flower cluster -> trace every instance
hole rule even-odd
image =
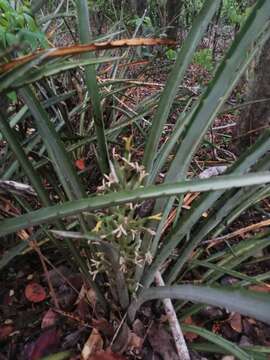
[[[111,245],[117,254],[118,259],[119,269],[124,275],[130,289],[134,289],[134,275],[136,268],[141,266],[145,263],[151,263],[151,256],[146,252],[142,253],[142,242],[144,234],[147,232],[153,235],[153,231],[147,226],[150,220],[160,220],[160,215],[150,216],[141,218],[138,214],[137,210],[140,204],[127,203],[107,209],[95,214],[96,218],[96,226],[91,232],[99,237],[101,241]],[[127,156],[122,157],[114,151],[113,162],[111,165],[111,171],[110,175],[104,177],[102,186],[98,187],[98,192],[102,194],[123,190],[131,190],[142,186],[146,173],[143,167],[136,162],[131,162],[130,147],[130,139],[126,139]],[[92,271],[95,275],[97,271],[101,271],[101,263],[104,271],[104,263],[106,272],[110,277],[113,269],[109,261],[104,261],[104,254],[99,254],[97,258],[92,261],[91,266]]]

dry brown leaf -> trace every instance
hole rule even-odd
[[[88,303],[83,299],[77,304],[75,311],[75,314],[78,315],[78,316],[82,321],[87,322],[87,321],[89,317],[90,311]]]
[[[193,342],[195,340],[200,336],[196,334],[191,332],[184,332],[184,335],[185,339],[189,341],[189,342]],[[184,323],[188,325],[194,325],[194,323],[191,316],[187,316],[189,317],[185,318]]]
[[[97,300],[95,291],[91,288],[87,290],[86,295],[87,299],[91,305],[93,309],[94,307],[95,309],[96,302]]]
[[[142,337],[140,337],[134,333],[132,332],[130,335],[130,337],[128,345],[128,349],[137,351],[141,350],[144,340]]]
[[[91,356],[100,351],[103,349],[103,340],[100,334],[97,329],[93,329],[90,335],[85,343],[82,351],[81,354],[83,360],[88,360]]]
[[[208,246],[211,247],[215,244],[223,241],[226,240],[233,238],[237,236],[241,236],[243,238],[248,232],[260,229],[264,227],[269,227],[270,223],[270,219],[268,219],[245,227],[237,230],[233,232],[220,237],[215,238],[208,241],[212,241],[210,242],[213,244]]]
[[[50,327],[54,325],[55,325],[56,320],[58,316],[52,309],[49,309],[45,314],[42,320],[41,327],[43,329]]]
[[[113,326],[107,320],[103,318],[98,318],[100,319],[92,319],[91,325],[98,330],[105,336],[111,338],[113,337],[115,331],[114,330]]]
[[[76,304],[80,304],[78,303],[82,300],[88,299],[87,300],[92,307],[94,309],[96,305],[96,295],[93,289],[92,288],[88,289],[87,288],[85,284],[83,284],[78,295],[78,297],[76,301]]]
[[[239,313],[235,313],[230,317],[229,321],[231,328],[235,331],[239,333],[242,333],[243,328],[242,323],[242,318],[240,314]]]
[[[103,42],[92,43],[90,44],[76,45],[59,48],[54,48],[47,50],[40,50],[34,53],[14,59],[8,63],[4,64],[0,66],[0,73],[4,72],[9,71],[15,67],[26,63],[36,58],[41,55],[46,54],[46,59],[50,58],[63,57],[70,55],[76,55],[88,52],[93,52],[93,51],[132,46],[143,46],[166,45],[174,45],[177,43],[173,40],[162,38],[135,38],[131,39],[126,39]]]
[[[266,284],[264,285],[253,285],[249,287],[249,290],[260,292],[269,293],[270,291],[270,285]]]

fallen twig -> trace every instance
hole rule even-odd
[[[229,239],[233,238],[237,236],[244,235],[245,233],[259,229],[263,227],[266,227],[270,225],[270,219],[268,219],[262,221],[237,230],[233,232],[220,237],[215,238],[210,240],[203,241],[203,244],[211,244],[207,247],[209,248],[219,243]]]
[[[164,307],[170,325],[177,352],[180,360],[190,360],[190,357],[188,349],[178,320],[171,299],[164,299],[162,300]],[[164,286],[165,285],[161,274],[158,270],[155,276],[156,285],[160,286]]]
[[[7,193],[5,192],[15,193],[21,195],[28,195],[37,196],[36,192],[35,191],[30,185],[15,181],[9,180],[0,180],[0,192]]]

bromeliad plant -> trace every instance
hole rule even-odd
[[[268,131],[231,166],[224,175],[204,180],[187,180],[187,173],[193,158],[210,126],[243,73],[268,37],[270,6],[269,0],[259,0],[219,66],[210,85],[197,101],[180,115],[167,142],[162,143],[163,131],[188,66],[205,31],[220,4],[218,0],[206,0],[178,54],[166,84],[159,97],[151,97],[138,106],[135,113],[126,108],[119,110],[124,102],[118,97],[130,87],[130,81],[116,78],[120,58],[87,56],[76,61],[71,58],[52,60],[48,55],[55,50],[50,49],[1,74],[0,87],[3,96],[14,89],[24,104],[20,111],[12,115],[6,114],[7,102],[1,108],[0,127],[1,135],[8,145],[2,167],[2,180],[29,181],[39,199],[28,204],[15,192],[12,199],[24,212],[21,216],[1,220],[0,225],[1,237],[28,229],[29,235],[39,243],[51,240],[68,260],[76,264],[95,291],[100,305],[106,310],[108,306],[106,298],[113,299],[123,313],[127,312],[129,322],[133,321],[142,303],[152,299],[171,298],[222,307],[270,323],[270,296],[240,288],[255,284],[263,284],[269,277],[268,273],[256,276],[244,275],[240,266],[257,252],[268,247],[270,238],[268,233],[241,242],[225,250],[206,256],[201,245],[204,240],[217,237],[243,212],[270,194],[270,139]],[[86,190],[87,176],[83,170],[81,175],[75,170],[73,153],[77,149],[89,151],[88,145],[97,143],[97,160],[104,179],[94,195]],[[70,109],[67,104],[74,95],[74,90],[60,95],[61,87],[53,75],[84,65],[85,86],[81,95],[82,103]],[[121,131],[133,123],[144,136],[146,131],[143,160],[132,148],[130,139],[126,139],[124,153],[113,151],[111,144],[121,137]],[[241,359],[251,358],[250,353],[197,327],[191,327],[193,331]],[[81,43],[88,43],[92,41],[86,0],[76,0]],[[98,82],[97,73],[98,64],[115,60],[110,83]],[[1,268],[26,248],[28,242],[20,242],[3,256],[0,262]],[[187,212],[182,212],[183,196],[190,191],[202,193]],[[239,278],[238,286],[224,288],[217,285],[224,273]],[[201,272],[200,285],[186,284],[186,274],[199,268],[206,270]],[[204,305],[184,307],[181,302],[178,307],[180,318],[198,312]],[[166,287],[152,286],[157,271],[162,271]],[[80,119],[80,136],[74,136],[73,124],[70,120],[75,116]],[[23,139],[16,130],[21,123],[32,127]],[[174,208],[176,215],[173,226],[164,234],[164,229]],[[112,103],[111,114],[105,127],[104,108]],[[158,175],[167,168],[163,184],[157,184]],[[147,130],[141,126],[146,123],[145,115],[153,115]],[[93,122],[86,121],[86,110],[90,108]],[[43,182],[50,183],[52,193],[48,192]],[[104,276],[111,285],[106,289],[103,284]],[[85,240],[78,243],[75,238]],[[14,163],[12,152],[17,159]],[[63,111],[63,101],[67,105]],[[59,236],[65,239],[64,244]]]
[[[136,266],[141,267],[146,259],[151,264],[151,253],[145,254],[141,252],[143,234],[148,233],[153,236],[153,232],[148,225],[148,221],[156,221],[160,220],[160,214],[145,216],[140,206],[129,202],[95,213],[95,218],[96,226],[90,233],[90,237],[97,238],[97,246],[105,247],[111,250],[108,252],[109,258],[115,253],[116,259],[115,263],[104,259],[104,252],[96,252],[91,260],[93,274],[96,274],[105,272],[112,286],[118,288],[119,283],[110,275],[114,271],[122,273],[124,277],[118,296],[121,303],[123,288],[126,288],[127,300],[130,294],[136,291],[138,284],[135,280],[135,272]],[[131,158],[131,138],[125,138],[125,156],[122,157],[113,151],[113,162],[111,162],[111,171],[110,175],[104,175],[103,184],[98,189],[97,193],[110,195],[112,193],[119,193],[123,191],[130,191],[135,190],[141,187],[146,176],[144,169],[137,162],[133,162]],[[124,308],[128,306],[128,300],[124,306]],[[85,235],[81,234],[82,238]]]

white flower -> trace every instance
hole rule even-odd
[[[119,260],[120,266],[120,271],[124,273],[128,272],[127,271],[127,268],[125,258],[121,256]]]
[[[117,238],[120,238],[122,235],[127,236],[127,233],[122,224],[120,224],[116,229],[112,231],[112,234],[116,235]]]
[[[145,255],[145,260],[148,265],[150,265],[152,263],[153,259],[152,255],[149,250]]]

